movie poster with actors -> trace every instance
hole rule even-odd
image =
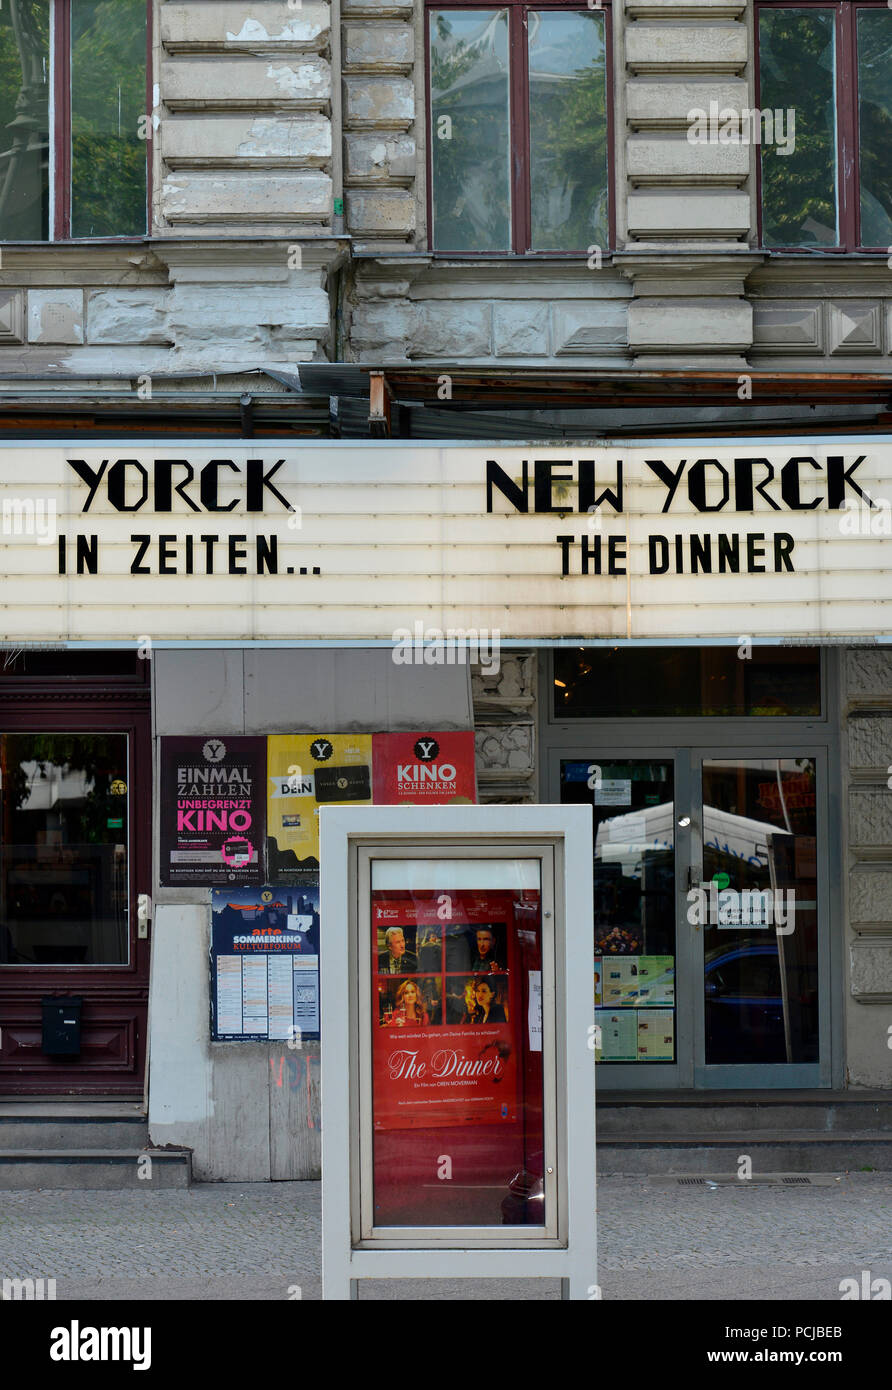
[[[513,944],[524,921],[538,923],[539,893],[530,891],[444,891],[421,892],[383,890],[372,893],[372,954],[374,1090],[374,1127],[378,1131],[474,1124],[509,1124],[517,1121],[519,1071],[527,1004]]]

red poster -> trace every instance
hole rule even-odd
[[[514,941],[525,916],[538,923],[539,894],[532,892],[446,890],[431,893],[377,892],[373,894],[373,934],[374,1124],[376,1131],[475,1124],[512,1124],[518,1120],[519,1044],[526,1026],[519,971],[514,958]]]
[[[373,735],[373,797],[375,804],[431,805],[436,804],[471,804],[476,802],[473,731],[446,731],[433,733],[382,733]]]

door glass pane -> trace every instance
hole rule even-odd
[[[701,917],[705,948],[706,1063],[798,1063],[818,1060],[818,1007],[816,769],[814,759],[722,759],[703,761],[704,882]]]
[[[675,975],[674,764],[669,760],[593,760],[561,762],[561,803],[591,803],[594,808],[594,887],[595,1003],[601,1046],[595,1050],[598,1062],[675,1062]]]
[[[608,208],[606,81],[603,13],[530,11],[528,19],[532,249],[578,251],[593,245],[608,248]]]
[[[143,235],[146,230],[146,138],[139,139],[139,119],[146,114],[146,0],[79,0],[72,6],[71,61],[72,186],[71,195],[72,237]]]
[[[892,13],[886,9],[859,9],[857,17],[860,179],[861,244],[865,246],[888,246],[892,241]]]
[[[471,251],[507,251],[511,246],[508,18],[506,10],[441,11],[430,13],[431,110],[433,241],[438,250]]]
[[[49,95],[49,0],[18,0],[12,4],[0,5],[0,240],[46,240],[48,235]]]
[[[832,246],[838,244],[835,94],[835,15],[831,9],[762,7],[759,12],[759,53],[760,105],[762,112],[772,112],[772,141],[766,139],[767,116],[761,128],[763,243],[767,246]]]
[[[127,736],[122,734],[23,733],[0,736],[0,963],[31,965],[122,964],[128,962],[128,831]]]
[[[820,716],[820,651],[816,648],[753,647],[749,659],[738,658],[736,647],[682,648],[620,648],[557,649],[554,654],[553,718],[557,719],[753,716]]]
[[[543,1225],[546,1219],[543,1183],[543,1061],[541,1019],[542,976],[541,867],[539,859],[496,860],[375,860],[372,864],[372,960],[374,1226]]]

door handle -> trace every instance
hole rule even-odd
[[[147,939],[149,925],[152,914],[152,902],[149,894],[139,894],[137,898],[137,909],[138,939]]]

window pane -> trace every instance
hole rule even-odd
[[[433,193],[433,242],[439,250],[495,251],[511,249],[508,23],[507,11],[432,11],[430,24]]]
[[[19,0],[14,6],[0,6],[0,178],[0,237],[4,240],[46,240],[48,235],[49,0]]]
[[[146,0],[79,0],[72,8],[72,235],[76,237],[139,235],[146,232],[146,141],[139,138],[139,119],[146,107]]]
[[[807,716],[820,717],[820,651],[816,648],[753,647],[750,659],[739,659],[735,647],[681,648],[559,648],[554,655],[554,719],[689,717]]]
[[[763,230],[764,246],[838,245],[835,102],[835,39],[833,10],[761,9],[759,26],[761,110],[780,113],[785,141],[761,145]]]
[[[125,734],[25,733],[0,735],[0,773],[2,777],[2,816],[0,820],[0,964],[122,964],[128,961],[128,752]]]
[[[892,15],[889,10],[862,10],[858,11],[858,60],[861,244],[865,246],[887,246],[892,244]]]
[[[584,250],[590,245],[608,247],[607,131],[604,14],[530,11],[529,18],[530,149],[532,248],[536,250]]]

